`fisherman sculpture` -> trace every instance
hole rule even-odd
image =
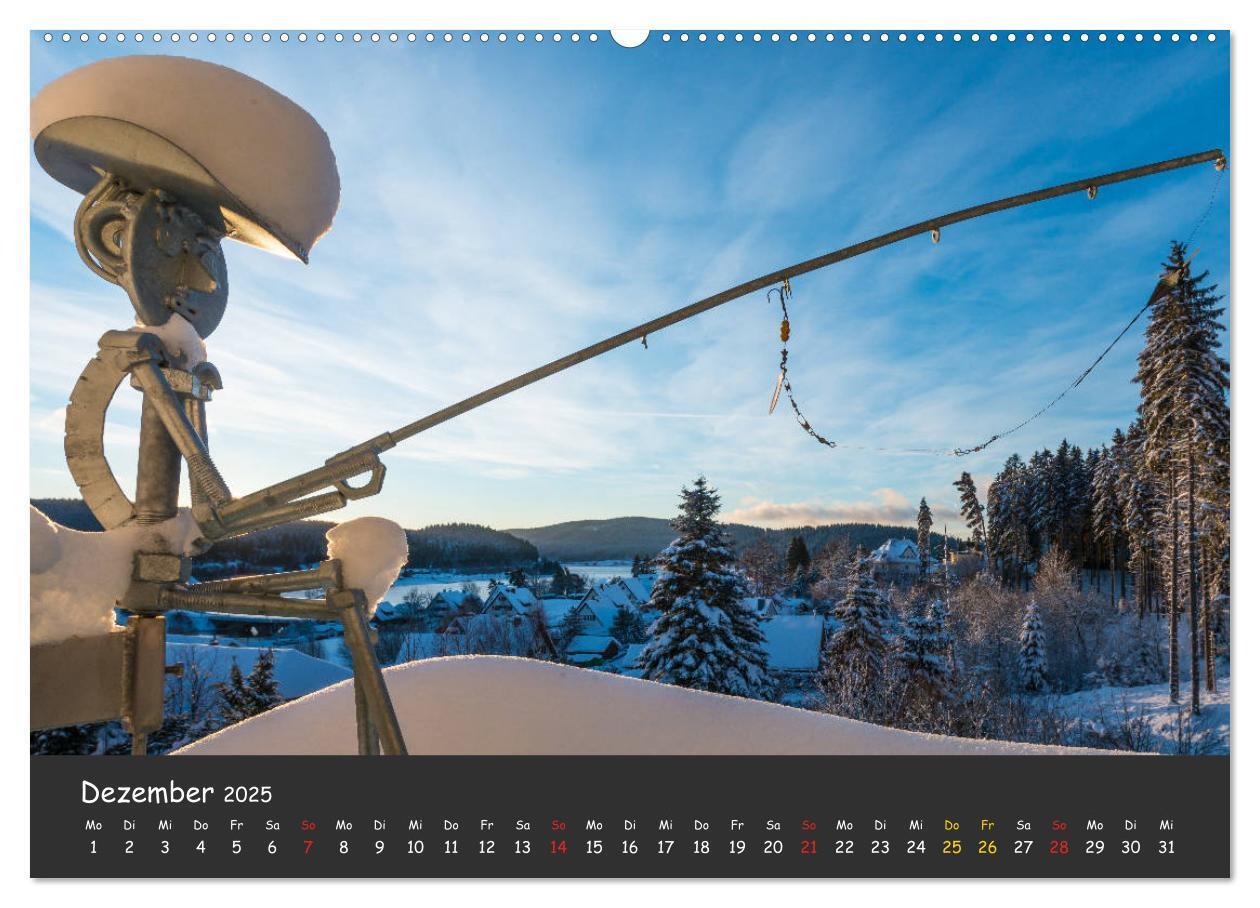
[[[371,453],[336,459],[323,468],[243,497],[234,497],[208,451],[207,403],[223,383],[203,344],[224,316],[229,290],[223,240],[232,239],[305,261],[318,238],[330,228],[339,199],[339,177],[327,136],[311,116],[287,98],[236,71],[188,58],[140,56],[109,59],[74,71],[47,86],[31,104],[36,159],[51,176],[84,195],[74,222],[74,242],[83,261],[95,274],[125,290],[134,308],[136,328],[107,332],[76,384],[66,410],[65,448],[68,467],[86,503],[105,530],[131,526],[163,527],[177,518],[181,474],[186,463],[195,536],[183,546],[161,532],[142,535],[129,587],[117,605],[131,614],[124,640],[122,702],[117,712],[133,735],[133,752],[144,753],[146,735],[161,726],[165,659],[164,613],[175,609],[340,620],[354,665],[360,752],[405,753],[405,747],[371,641],[364,591],[350,587],[336,558],[310,570],[189,584],[190,557],[216,541],[333,510],[379,490],[385,469]],[[128,498],[106,460],[103,433],[107,408],[124,380],[143,394],[135,499]],[[37,674],[32,683],[34,724],[64,724],[71,703],[45,702]],[[289,599],[281,592],[323,590],[323,599]],[[41,653],[47,661],[64,662],[63,648]],[[113,658],[97,654],[105,674],[114,671]],[[363,473],[370,478],[357,488],[346,481]],[[94,644],[80,640],[67,644],[81,649]]]

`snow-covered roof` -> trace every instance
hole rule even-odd
[[[555,627],[562,624],[569,611],[579,606],[581,602],[577,600],[562,598],[544,598],[539,601],[539,605],[543,612],[544,620],[548,627]]]
[[[645,604],[650,600],[655,578],[654,575],[640,575],[622,578],[621,582],[626,587],[633,598],[640,604]]]
[[[410,754],[628,755],[813,754],[822,755],[1101,754],[1085,749],[951,737],[901,730],[767,702],[722,695],[532,659],[480,655],[421,660],[383,671]],[[356,754],[357,742],[353,685],[348,681],[243,721],[177,751],[181,755],[250,754]]]
[[[480,605],[481,601],[480,596],[455,589],[446,589],[434,594],[429,607],[443,608],[448,606],[454,609],[459,609],[465,600],[472,600]]]
[[[579,635],[574,637],[565,650],[570,655],[603,655],[611,650],[620,650],[620,643],[613,637],[605,635]]]
[[[897,564],[903,565],[918,564],[919,556],[916,540],[902,538],[896,540],[890,539],[874,550],[870,556],[871,560],[878,563]],[[929,561],[933,562],[936,560],[929,555]]]
[[[605,603],[614,606],[620,605],[629,607],[637,604],[627,589],[617,584],[605,582],[591,588],[584,600],[590,602]]]
[[[639,659],[646,645],[645,643],[626,644],[618,655],[615,666],[621,674],[641,679],[645,670],[639,663]]]
[[[539,600],[530,589],[523,587],[499,586],[491,593],[486,602],[483,611],[500,608],[504,602],[515,612],[524,613]]]
[[[777,671],[816,671],[819,666],[823,637],[824,618],[814,615],[778,615],[761,622],[759,626],[766,639],[766,648],[769,669]]]
[[[281,695],[287,699],[294,699],[352,677],[352,672],[343,666],[287,648],[272,649],[275,659],[274,675]],[[260,653],[265,652],[263,647],[234,647],[189,643],[172,643],[167,645],[167,663],[196,663],[198,670],[213,682],[226,682],[230,675],[231,667],[234,661],[245,676],[250,673]]]
[[[585,607],[592,611],[600,625],[606,629],[611,629],[619,609],[619,605],[601,600],[593,600],[585,602]],[[630,603],[624,603],[624,607],[632,607]]]

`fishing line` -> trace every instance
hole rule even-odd
[[[961,457],[981,452],[997,442],[1021,430],[1042,416],[1083,383],[1140,319],[1157,301],[1167,294],[1187,272],[1195,251],[1178,269],[1162,275],[1150,297],[1093,362],[1055,397],[1026,419],[976,445],[952,448],[891,448],[837,443],[820,434],[804,416],[795,398],[788,374],[788,343],[790,336],[790,320],[786,303],[792,296],[790,281],[784,280],[782,285],[767,291],[767,298],[771,303],[776,293],[782,313],[780,336],[782,344],[779,373],[769,408],[770,414],[775,411],[781,392],[786,393],[798,424],[810,436],[827,447],[957,457]],[[1218,175],[1205,207],[1186,240],[1187,247],[1207,219],[1214,205],[1225,170],[1223,160],[1217,164]]]

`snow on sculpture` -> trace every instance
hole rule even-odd
[[[369,617],[375,613],[375,609],[397,578],[408,557],[408,546],[405,531],[395,522],[383,518],[370,516],[355,519],[335,525],[326,532],[328,544],[328,557],[341,563],[343,583],[350,588],[362,590],[366,599]]]
[[[114,619],[114,607],[124,596],[130,583],[134,552],[166,547],[180,553],[188,553],[200,532],[188,509],[180,509],[172,519],[156,525],[130,525],[101,532],[81,532],[56,524],[31,505],[30,510],[31,560],[30,624],[31,644],[55,643],[71,637],[107,634],[118,629]]]

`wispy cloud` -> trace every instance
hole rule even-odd
[[[244,492],[320,463],[329,455],[641,321],[779,266],[937,213],[1046,183],[1228,142],[1228,47],[1146,47],[1122,57],[1092,47],[922,48],[724,47],[720,57],[696,56],[695,49],[531,48],[526,56],[494,47],[297,47],[181,46],[267,81],[308,107],[329,133],[343,178],[342,208],[306,267],[230,243],[231,306],[208,348],[226,383],[210,408],[212,449],[233,488]],[[1031,428],[967,461],[912,453],[976,442],[1038,409],[1084,366],[1147,295],[1167,240],[1196,222],[1214,174],[1191,171],[949,229],[939,246],[917,239],[800,279],[792,305],[791,380],[808,419],[845,446],[827,450],[799,431],[785,402],[766,415],[779,364],[779,311],[755,295],[591,362],[439,427],[391,453],[386,496],[360,504],[415,525],[462,518],[507,526],[617,513],[671,513],[678,484],[705,471],[746,521],[778,526],[846,520],[912,521],[920,495],[948,522],[958,470],[991,477],[1009,452],[1058,443],[1100,444],[1132,414],[1135,332],[1085,385]],[[102,331],[131,324],[129,303],[78,265],[68,231],[78,197],[53,183],[32,160],[32,490],[64,494],[56,416]],[[1201,261],[1228,284],[1228,193],[1223,191],[1200,233]],[[111,49],[32,44],[32,87]],[[137,418],[136,393],[122,387],[111,412],[110,442],[119,459]]]
[[[749,501],[741,503],[740,507],[723,513],[723,519],[730,522],[775,528],[811,526],[838,523],[878,523],[894,525],[913,525],[917,519],[919,504],[893,488],[879,488],[874,491],[869,499],[854,501],[803,501],[795,502]],[[935,528],[939,530],[944,522],[958,519],[957,512],[945,505],[928,503],[934,518]]]

